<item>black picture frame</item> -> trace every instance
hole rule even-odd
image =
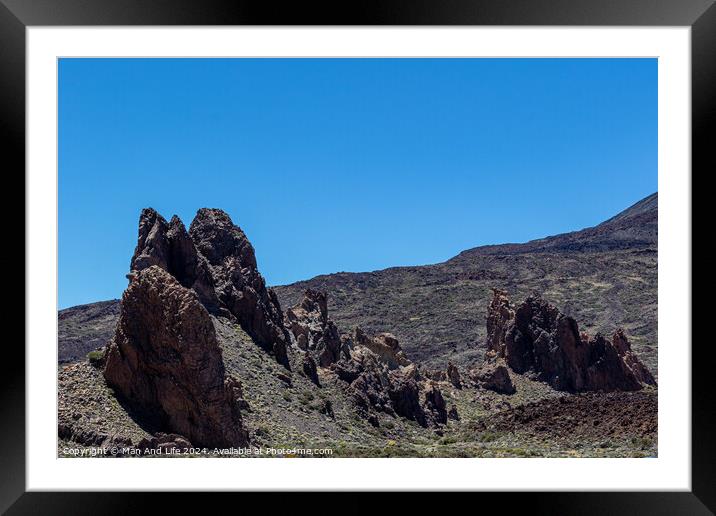
[[[691,26],[692,55],[692,179],[716,170],[713,155],[713,130],[716,123],[716,7],[713,0],[424,0],[405,2],[382,0],[356,2],[292,3],[279,6],[269,2],[216,0],[0,0],[0,124],[4,146],[5,180],[25,174],[25,28],[30,26],[135,25],[562,25],[591,26]],[[511,509],[522,509],[539,514],[713,514],[716,509],[716,428],[713,415],[716,401],[711,383],[713,356],[711,338],[701,343],[693,339],[692,348],[692,492],[627,492],[478,494],[475,508],[480,511],[486,501],[500,503]],[[190,501],[186,494],[114,493],[25,493],[25,354],[17,339],[6,340],[0,397],[0,509],[8,514],[106,514],[140,512],[158,501],[163,512],[188,510],[195,503],[203,512],[227,503],[234,494],[204,494]],[[698,322],[706,307],[694,302],[692,319]],[[702,217],[692,209],[694,224]]]

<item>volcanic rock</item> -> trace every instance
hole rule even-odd
[[[431,381],[426,387],[424,393],[424,411],[432,420],[433,424],[446,424],[447,422],[448,415],[445,401],[436,383]]]
[[[447,380],[447,375],[445,370],[437,369],[425,369],[424,375],[427,378],[438,382]]]
[[[218,307],[218,302],[213,286],[213,282],[206,260],[198,254],[193,243],[180,219],[175,215],[169,223],[159,214],[151,208],[142,209],[140,216],[138,241],[130,265],[130,276],[136,272],[154,265],[158,266],[167,271],[183,286],[195,290],[201,301],[209,311],[215,311]]]
[[[462,388],[462,384],[460,374],[458,368],[452,362],[448,362],[448,365],[446,371],[446,376],[449,380],[452,385],[458,389]]]
[[[283,314],[275,292],[266,288],[265,281],[258,271],[253,247],[242,230],[232,222],[229,216],[221,210],[204,208],[199,210],[190,227],[189,233],[197,250],[208,262],[217,297],[222,305],[235,316],[244,330],[262,347],[275,355],[277,361],[288,368],[287,344],[291,340],[283,326]]]
[[[389,333],[382,333],[376,336],[372,337],[367,336],[360,328],[356,328],[353,335],[353,341],[356,346],[363,346],[371,351],[392,370],[402,366],[409,366],[411,363],[402,350],[396,337]]]
[[[303,361],[302,368],[304,373],[315,385],[320,386],[320,382],[318,376],[316,363],[310,355],[306,355]]]
[[[416,421],[422,426],[428,426],[428,421],[424,409],[420,402],[420,389],[418,383],[408,375],[398,370],[394,370],[389,373],[390,383],[388,388],[388,392],[395,413],[408,419]]]
[[[327,367],[336,362],[342,357],[349,357],[348,347],[342,341],[337,326],[328,318],[327,301],[326,293],[310,289],[305,292],[304,297],[300,303],[286,311],[286,326],[294,338],[297,346],[301,349],[316,357],[318,364],[322,367]]]
[[[246,446],[247,434],[243,427],[234,391],[235,380],[226,376],[221,353],[211,319],[194,290],[183,287],[174,277],[157,264],[135,272],[122,298],[121,311],[115,335],[107,350],[104,376],[107,382],[132,409],[158,428],[183,435],[198,446]]]
[[[612,344],[621,358],[637,379],[639,382],[650,385],[657,385],[653,376],[646,366],[641,362],[631,349],[631,346],[623,330],[619,327],[614,333],[612,337]]]
[[[275,293],[266,287],[264,279],[258,272],[253,248],[241,229],[233,224],[228,215],[220,210],[206,208],[199,210],[188,232],[179,218],[174,216],[169,223],[153,209],[148,208],[141,211],[139,226],[138,242],[131,262],[129,280],[138,272],[152,266],[157,266],[167,271],[184,287],[195,291],[200,301],[211,314],[233,316],[258,345],[273,354],[278,362],[289,368],[287,344],[291,340],[283,326],[283,315]]]
[[[436,383],[431,381],[421,381],[421,376],[417,366],[409,361],[403,354],[397,341],[388,334],[372,337],[366,336],[358,329],[356,341],[363,344],[355,344],[351,352],[351,357],[332,364],[330,369],[342,380],[348,383],[357,405],[368,412],[367,417],[371,416],[371,410],[404,417],[417,422],[424,427],[445,423],[447,416],[444,399]],[[398,361],[407,364],[398,366]]]
[[[509,374],[508,368],[501,362],[484,363],[479,369],[472,370],[470,374],[472,380],[479,387],[499,393],[504,394],[514,394],[516,389]]]
[[[493,298],[489,308],[487,320],[487,362],[503,357],[508,367],[518,373],[531,372],[557,390],[574,392],[579,391],[630,391],[642,389],[643,384],[655,384],[653,377],[632,351],[623,331],[618,330],[611,342],[600,334],[590,337],[580,333],[576,321],[537,296],[530,296],[516,308],[512,307],[504,291],[493,289]]]

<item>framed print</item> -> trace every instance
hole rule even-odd
[[[469,491],[496,498],[513,491],[520,506],[546,513],[710,514],[714,509],[713,389],[708,385],[711,349],[693,336],[692,273],[692,171],[710,167],[716,9],[710,2],[469,2],[411,6],[377,2],[351,14],[317,6],[271,13],[252,4],[180,2],[165,6],[128,2],[2,2],[3,119],[14,167],[25,176],[25,344],[4,376],[2,508],[10,513],[123,512],[141,507],[151,491]],[[187,501],[168,496],[167,507]]]

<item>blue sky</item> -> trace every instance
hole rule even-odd
[[[199,207],[221,207],[242,227],[255,247],[260,270],[272,286],[337,271],[368,271],[392,266],[436,263],[477,245],[523,241],[594,225],[657,190],[657,61],[653,59],[61,59],[59,67],[59,307],[120,297],[136,240],[138,216],[143,207],[152,206],[168,219],[177,213],[188,226]]]

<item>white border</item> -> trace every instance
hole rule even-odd
[[[58,28],[28,27],[27,64],[27,261],[27,488],[31,490],[128,489],[201,490],[272,489],[364,489],[593,490],[690,490],[690,280],[690,28],[658,28],[495,28]],[[655,459],[413,459],[250,460],[194,459],[56,459],[56,323],[57,248],[56,115],[57,104],[56,61],[58,56],[569,56],[659,57],[659,272],[659,457]]]

